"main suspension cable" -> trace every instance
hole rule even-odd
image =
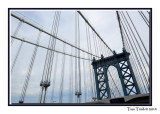
[[[50,36],[52,36],[52,38],[54,38],[70,46],[79,50],[88,54],[90,54],[90,53],[84,50],[80,49],[77,47],[61,39],[46,31],[38,27],[23,19],[13,14],[10,15],[12,16],[21,21],[22,21],[27,24],[34,28],[39,30],[44,33]],[[99,57],[95,55],[91,54],[92,56],[96,56],[96,57],[101,58]]]
[[[116,11],[118,21],[120,30],[120,32],[122,40],[123,48],[125,48],[124,45],[124,40],[122,32],[121,24],[120,23],[120,19],[118,11]]]
[[[25,43],[37,46],[47,50],[53,51],[57,53],[64,54],[68,56],[73,56],[71,57],[79,58],[85,60],[86,60],[89,61],[87,60],[92,61],[91,59],[87,59],[87,58],[80,57],[66,53],[64,53],[60,51],[46,47],[41,45],[37,45],[36,43],[33,43],[29,41],[25,40],[24,39],[12,36],[11,37],[17,40],[19,40],[25,42]],[[91,54],[91,53],[90,52],[90,54]]]
[[[109,50],[113,53],[113,52],[110,48],[103,40],[100,36],[91,25],[89,22],[80,11],[77,11],[88,25],[88,27],[89,25],[91,29],[96,33],[98,37],[105,45]]]

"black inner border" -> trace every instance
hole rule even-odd
[[[8,8],[8,106],[152,106],[152,8]],[[150,95],[149,104],[87,104],[79,103],[81,104],[75,103],[56,103],[51,104],[47,103],[46,104],[30,103],[20,104],[18,103],[10,104],[10,11],[12,10],[150,10],[150,27],[151,27],[149,31],[149,52],[150,56],[149,61],[150,66],[149,70],[150,80],[150,93],[149,93]]]

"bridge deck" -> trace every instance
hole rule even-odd
[[[137,95],[131,95],[117,98],[113,98],[100,100],[92,102],[86,102],[88,105],[88,103],[91,104],[114,104],[112,103],[117,104],[121,103],[128,104],[149,104],[150,102],[150,95],[148,94],[139,94]]]

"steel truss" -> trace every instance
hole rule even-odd
[[[97,60],[96,61],[94,57],[92,63],[95,75],[96,86],[97,94],[97,100],[101,100],[104,99],[109,98],[111,97],[110,93],[110,89],[108,81],[108,77],[107,73],[109,66],[113,66],[117,69],[118,73],[121,83],[123,90],[124,96],[126,96],[134,94],[140,94],[140,92],[135,76],[130,63],[129,58],[130,53],[126,52],[125,48],[124,50],[123,48],[123,52],[118,54],[117,55],[115,51],[114,50],[114,54],[115,55],[104,58],[102,54],[101,59]]]

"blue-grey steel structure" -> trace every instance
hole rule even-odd
[[[118,54],[116,54],[115,50],[113,56],[111,56],[104,58],[103,54],[102,56],[101,54],[101,59],[97,60],[96,61],[94,57],[92,63],[95,75],[96,86],[97,96],[97,100],[99,100],[109,98],[111,97],[109,84],[108,82],[108,78],[107,71],[110,65],[111,66],[115,66],[113,67],[117,68],[118,73],[121,83],[123,90],[124,96],[127,96],[133,94],[140,94],[140,91],[133,71],[130,63],[129,58],[130,53],[126,52],[125,48],[124,50],[123,48],[123,52]]]

